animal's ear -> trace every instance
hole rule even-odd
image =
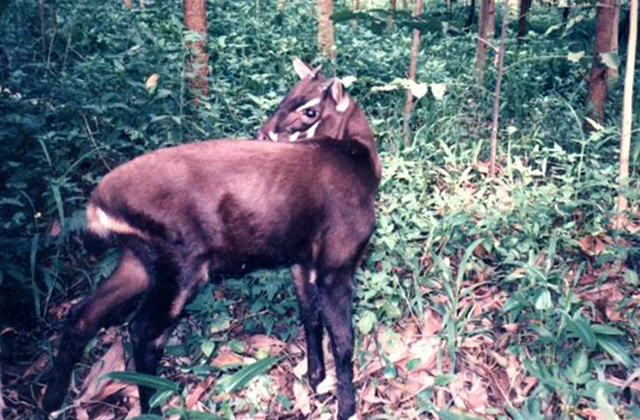
[[[322,65],[318,65],[318,66],[314,68],[311,72],[311,78],[314,79],[318,76],[322,68]]]
[[[350,104],[350,100],[349,95],[344,92],[342,84],[339,79],[335,78],[331,85],[331,95],[336,104],[336,110],[340,113],[344,113],[348,108]]]
[[[295,71],[301,79],[303,79],[307,76],[313,73],[314,70],[313,70],[297,57],[294,57],[293,62],[293,66]]]

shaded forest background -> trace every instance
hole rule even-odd
[[[135,156],[162,147],[210,138],[251,138],[295,81],[290,59],[295,55],[342,79],[364,109],[377,138],[385,170],[378,198],[378,228],[356,280],[358,414],[363,418],[640,419],[640,343],[638,274],[640,269],[640,214],[638,112],[631,119],[628,178],[619,179],[622,107],[631,3],[619,3],[618,30],[608,27],[609,43],[596,49],[597,6],[594,2],[508,4],[502,71],[498,66],[503,5],[493,4],[494,17],[479,16],[477,7],[491,8],[491,0],[472,5],[461,2],[335,1],[329,14],[314,1],[224,0],[206,2],[206,37],[185,27],[185,2],[158,1],[140,3],[3,0],[0,4],[0,199],[0,337],[2,388],[1,411],[5,418],[36,418],[38,402],[61,322],[69,308],[109,274],[118,256],[112,251],[97,263],[89,259],[80,242],[87,196],[105,173]],[[330,418],[334,403],[330,395],[313,400],[305,382],[295,304],[287,272],[260,272],[207,287],[189,307],[190,317],[178,327],[160,375],[172,381],[157,398],[167,413],[189,418],[257,418]],[[110,329],[91,343],[70,394],[81,401],[60,414],[65,418],[123,418],[136,411],[135,392],[125,381],[98,381],[99,365],[122,371],[129,353],[126,331]],[[593,103],[594,67],[604,82],[604,100]],[[286,356],[274,366],[259,363],[266,355]],[[635,105],[640,94],[631,89]],[[620,207],[619,194],[629,202]]]

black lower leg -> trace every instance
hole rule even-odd
[[[338,390],[338,420],[348,420],[355,412],[355,397],[353,385],[353,359],[354,337],[351,319],[352,306],[351,273],[347,272],[330,273],[319,286],[319,292],[322,312],[331,340],[331,347],[335,361]]]
[[[325,370],[322,343],[323,335],[323,324],[321,316],[321,312],[316,285],[311,282],[311,270],[307,268],[292,270],[299,305],[300,315],[303,325],[306,337],[308,376],[310,385],[315,390],[325,377]]]
[[[162,356],[164,341],[169,332],[173,322],[169,318],[170,304],[163,299],[158,300],[153,298],[159,295],[153,292],[147,299],[131,328],[131,332],[135,365],[137,372],[152,375],[156,375],[159,362]],[[143,386],[139,386],[139,394],[142,413],[148,413],[150,409],[149,401],[155,390],[151,388]],[[155,408],[154,413],[160,411]]]

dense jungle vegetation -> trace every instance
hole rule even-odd
[[[496,5],[496,39],[491,39],[482,84],[476,79],[477,17],[468,26],[469,3],[429,0],[417,18],[412,17],[414,2],[401,2],[389,19],[387,0],[362,1],[356,14],[351,1],[334,0],[335,58],[321,55],[317,42],[316,2],[309,0],[207,0],[208,95],[192,101],[188,45],[195,35],[185,29],[182,1],[158,0],[127,5],[120,1],[0,1],[0,213],[0,342],[1,380],[0,419],[39,419],[39,401],[66,312],[110,274],[119,255],[114,248],[96,262],[82,247],[87,197],[105,173],[134,157],[159,148],[211,138],[251,138],[297,79],[290,63],[294,55],[313,65],[323,64],[324,75],[340,77],[365,112],[377,139],[384,172],[377,198],[377,228],[355,280],[356,376],[359,419],[640,419],[640,146],[638,113],[633,114],[628,185],[619,186],[620,125],[627,51],[629,2],[620,3],[620,51],[599,58],[620,75],[610,78],[603,116],[591,118],[587,97],[594,51],[596,2],[533,3],[524,37],[516,40],[518,4],[511,1],[501,84],[495,177],[488,176],[502,6]],[[104,379],[103,374],[130,366],[131,349],[125,327],[104,330],[87,346],[85,359],[75,372],[67,407],[56,415],[62,419],[117,419],[140,416],[134,384],[146,379],[159,390],[154,399],[169,419],[331,419],[336,407],[331,387],[314,396],[305,379],[304,338],[288,271],[261,271],[207,285],[188,307],[188,313],[173,334],[156,380],[129,373]],[[414,29],[420,30],[415,83],[407,79]],[[402,124],[407,86],[415,93],[407,134]],[[628,198],[628,208],[618,212],[618,193]],[[632,94],[637,107],[639,89]]]

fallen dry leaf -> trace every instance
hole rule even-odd
[[[588,256],[592,257],[600,255],[606,248],[605,242],[601,238],[601,234],[595,237],[590,235],[586,235],[578,240],[578,244],[583,253]]]
[[[436,334],[442,329],[442,319],[441,315],[432,309],[427,309],[424,316],[423,335],[427,338]]]
[[[206,391],[206,390],[210,388],[214,381],[214,377],[208,377],[200,382],[193,391],[190,392],[186,399],[185,404],[188,409],[190,409],[199,401],[201,397]]]
[[[303,359],[294,367],[293,372],[297,379],[302,379],[305,374],[306,374],[308,369],[307,364],[307,359],[306,357]]]
[[[325,379],[317,386],[316,394],[321,395],[331,392],[336,389],[337,380],[334,368],[326,371]]]
[[[90,420],[84,404],[91,402],[102,401],[108,397],[128,387],[135,388],[134,386],[118,381],[102,378],[104,374],[111,372],[125,371],[125,356],[121,337],[117,336],[109,349],[100,360],[94,363],[82,386],[82,392],[79,397],[75,400],[74,405],[77,417],[81,420]],[[91,418],[97,418],[100,416],[92,413]]]
[[[210,363],[211,365],[219,368],[231,365],[243,364],[246,359],[225,347],[223,347],[218,354]]]
[[[299,411],[305,416],[309,415],[311,411],[310,396],[307,387],[300,382],[295,380],[293,388],[295,403],[293,410],[295,412]]]
[[[272,356],[276,356],[282,353],[286,346],[286,343],[272,337],[266,335],[258,334],[259,335],[254,335],[244,340],[245,344],[251,347],[257,351],[261,351],[260,350],[268,352]]]

